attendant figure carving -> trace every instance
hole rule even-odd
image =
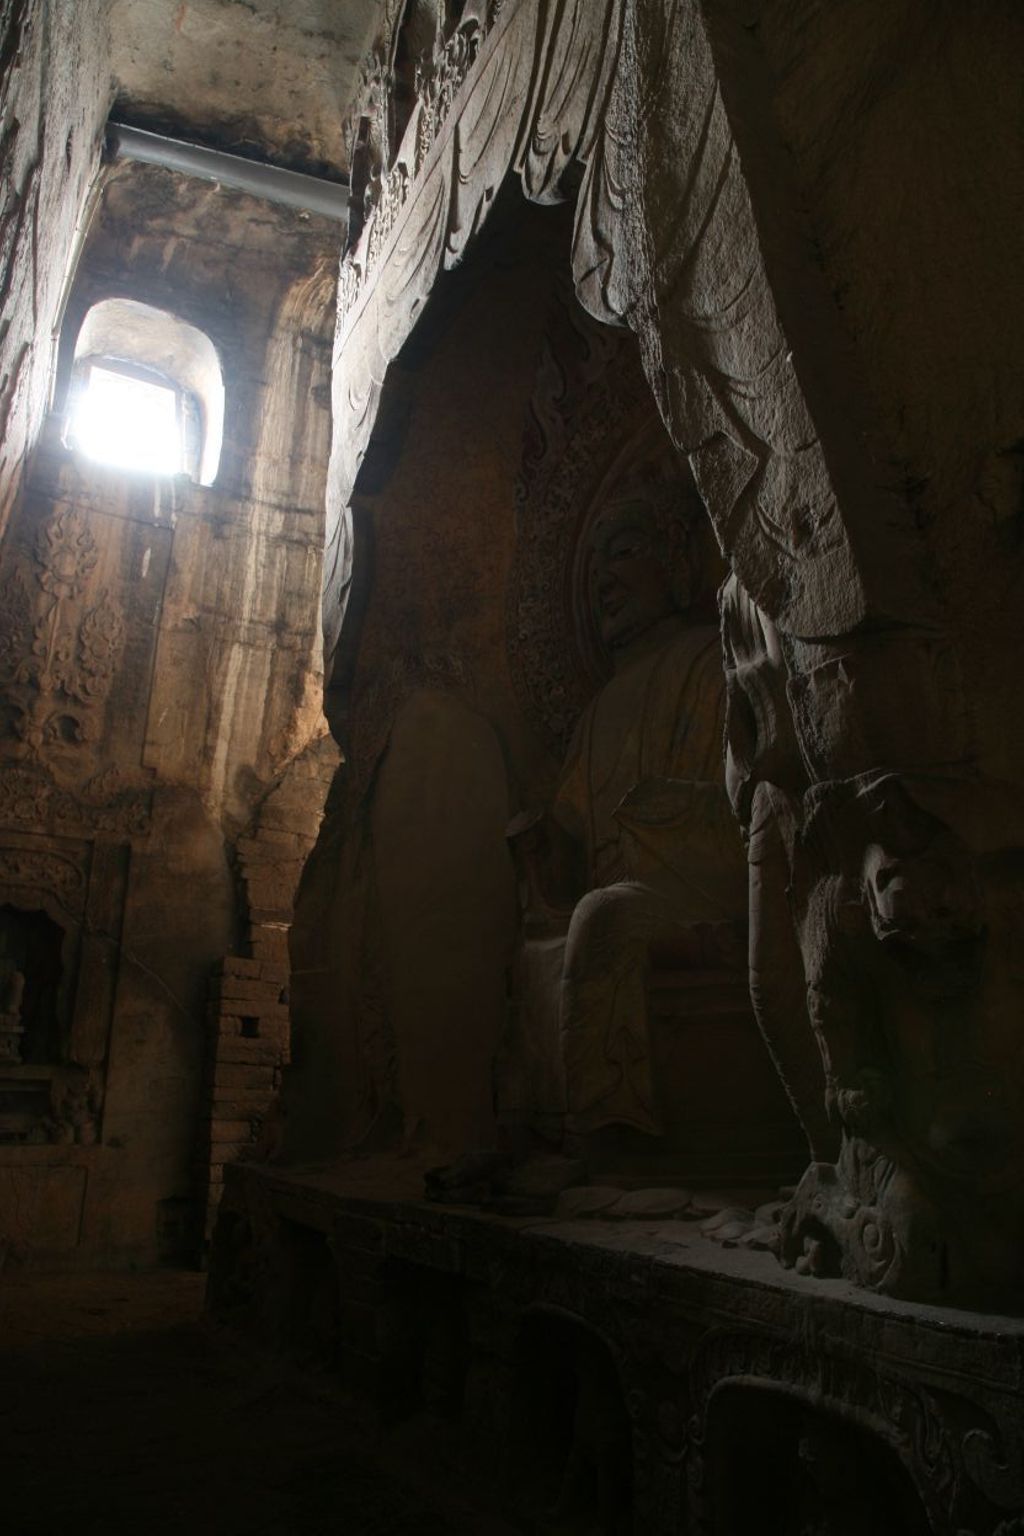
[[[1021,988],[1018,939],[1024,894],[1024,827],[1018,787],[978,776],[965,767],[876,768],[808,783],[804,771],[815,755],[787,717],[785,701],[799,695],[773,627],[734,580],[722,594],[730,696],[727,777],[734,805],[747,831],[751,867],[751,990],[763,1033],[809,1137],[813,1159],[782,1214],[778,1256],[801,1274],[842,1277],[873,1290],[919,1300],[1018,1312],[1024,1304],[1024,1069],[1019,1027]],[[860,657],[853,642],[839,660],[845,674],[856,678]]]

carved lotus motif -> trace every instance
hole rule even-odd
[[[81,515],[75,511],[65,509],[43,524],[37,537],[35,553],[40,569],[38,580],[42,590],[60,600],[76,597],[97,565],[98,553],[96,545]]]
[[[78,654],[79,666],[71,692],[84,701],[102,697],[108,691],[114,669],[124,644],[125,628],[121,615],[105,592],[99,604],[85,615],[79,633]]]

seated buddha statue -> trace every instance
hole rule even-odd
[[[647,981],[655,968],[676,971],[722,964],[723,943],[741,966],[747,882],[743,844],[725,794],[723,746],[725,691],[719,630],[690,616],[698,585],[694,520],[686,505],[657,510],[636,499],[609,506],[594,523],[589,540],[589,596],[596,627],[611,661],[612,675],[583,713],[568,752],[551,809],[518,817],[508,835],[520,879],[524,940],[515,972],[515,1019],[504,1069],[506,1122],[525,1122],[549,1137],[585,1136],[613,1125],[658,1137],[665,1129],[655,1090],[648,1023]]]

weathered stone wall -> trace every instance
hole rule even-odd
[[[749,8],[774,128],[783,144],[812,251],[830,291],[848,352],[836,361],[857,391],[863,410],[864,456],[877,486],[910,510],[963,672],[969,753],[982,772],[1019,782],[1024,771],[1024,730],[1016,654],[1020,588],[1019,530],[1024,497],[1024,390],[1019,362],[1024,344],[1024,312],[1019,293],[1024,197],[1024,90],[1016,63],[1024,49],[1024,15],[1012,3],[957,7],[910,0],[894,5],[868,0],[842,10],[811,0],[795,5],[766,2]]]
[[[283,1141],[282,1075],[291,1058],[291,968],[289,941],[301,873],[319,834],[325,802],[339,763],[340,751],[326,730],[290,762],[282,777],[260,803],[252,827],[235,844],[245,930],[238,953],[227,957],[217,969],[211,987],[206,1073],[201,1132],[197,1146],[197,1167],[205,1194],[205,1236],[211,1234],[224,1182],[225,1165],[239,1159],[275,1157]]]
[[[61,416],[54,416],[8,530],[0,562],[3,594],[0,758],[8,791],[0,805],[0,899],[18,911],[43,909],[63,930],[61,1038],[53,1059],[4,1066],[4,1091],[22,1107],[21,1117],[0,1116],[0,1227],[15,1259],[61,1256],[115,1262],[195,1251],[210,1168],[208,1045],[219,1023],[208,1015],[210,976],[227,956],[260,965],[251,927],[270,911],[249,856],[236,868],[240,834],[274,830],[274,810],[293,765],[323,734],[318,613],[335,227],[146,168],[126,167],[114,172],[87,243],[65,320],[61,402],[78,327],[92,302],[120,294],[168,309],[207,332],[220,353],[226,388],[225,446],[215,485],[135,475],[91,463],[61,446]],[[300,771],[290,775],[306,805],[307,847],[315,833],[325,789]],[[277,921],[286,923],[299,852],[276,868]],[[280,1036],[286,962],[275,943],[275,1025]],[[256,1111],[242,1141],[256,1137]]]
[[[156,0],[111,0],[113,59],[119,107],[133,121],[155,121],[172,128],[182,119],[197,126],[205,142],[213,140],[230,151],[251,153],[315,174],[335,175],[347,169],[347,148],[343,139],[343,116],[369,39],[367,35],[381,0],[346,0],[345,5],[325,7],[320,0],[270,0],[254,7],[243,0],[189,0],[184,9]]]
[[[92,229],[62,335],[59,401],[66,382],[78,329],[93,303],[122,295],[165,309],[205,331],[217,349],[226,386],[224,446],[210,501],[217,515],[180,523],[172,580],[163,598],[161,648],[152,685],[157,691],[146,761],[162,778],[196,787],[216,816],[223,814],[240,829],[249,822],[256,799],[319,728],[321,714],[316,685],[321,655],[307,587],[318,566],[322,526],[323,469],[330,428],[327,339],[332,322],[336,226],[149,166],[123,166],[109,176],[100,216]]]
[[[90,188],[98,169],[100,141],[111,92],[106,0],[87,0],[70,6],[58,0],[5,0],[0,9],[0,311],[0,537],[6,524],[27,459],[42,425],[50,387],[55,333]]]

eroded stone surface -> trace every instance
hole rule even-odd
[[[237,0],[188,0],[184,7],[167,5],[158,0],[111,0],[112,64],[117,83],[119,112],[131,120],[193,132],[233,152],[245,152],[310,173],[337,176],[348,171],[349,145],[345,142],[342,104],[352,98],[379,0],[346,0],[343,5],[325,6],[321,0],[263,0],[258,4],[244,4]]]
[[[0,338],[0,537],[4,532],[25,464],[41,429],[51,385],[50,333],[58,328],[66,284],[80,244],[82,214],[98,168],[101,136],[111,92],[108,61],[109,35],[106,0],[91,0],[72,8],[52,0],[9,0],[0,13],[2,52],[0,56],[0,177],[3,189],[0,207],[0,293],[4,317]]]
[[[202,1187],[219,1188],[224,1161],[272,1149],[275,1078],[288,1054],[287,933],[303,858],[313,844],[338,751],[323,733],[318,617],[309,596],[319,578],[327,413],[315,390],[326,385],[331,283],[327,258],[335,231],[139,167],[112,176],[84,251],[65,319],[58,401],[63,403],[78,328],[92,302],[126,290],[195,324],[211,338],[225,366],[227,412],[224,452],[215,486],[141,477],[96,465],[61,446],[61,418],[52,417],[0,553],[0,896],[3,966],[26,977],[22,1011],[32,1023],[5,1061],[0,1160],[4,1173],[2,1228],[13,1262],[70,1253],[134,1260],[196,1252]],[[229,962],[211,992],[210,976],[226,957],[254,967],[266,990],[251,998]]]
[[[219,1317],[279,1339],[290,1329],[313,1328],[344,1379],[386,1406],[417,1395],[446,1418],[497,1507],[526,1521],[544,1518],[561,1499],[568,1519],[604,1513],[660,1536],[686,1527],[749,1531],[766,1488],[787,1519],[855,1516],[862,1530],[940,1536],[951,1529],[1006,1536],[1020,1507],[1019,1320],[891,1300],[836,1280],[804,1279],[782,1269],[769,1251],[705,1238],[696,1223],[581,1219],[522,1221],[407,1201],[396,1178],[371,1190],[357,1163],[348,1171],[232,1169],[215,1254],[211,1299]],[[740,1447],[760,1480],[749,1494],[733,1460]],[[344,1305],[322,1307],[341,1282]],[[547,1416],[554,1401],[569,1406],[563,1418]]]

